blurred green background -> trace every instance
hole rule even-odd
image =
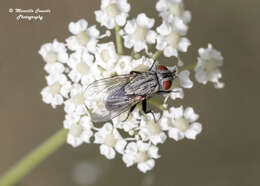
[[[260,65],[259,61],[260,7],[260,0],[186,0],[186,8],[192,11],[193,17],[188,36],[193,43],[187,54],[183,55],[184,61],[189,64],[196,61],[198,47],[206,47],[209,41],[224,54],[225,62],[222,71],[226,87],[221,90],[214,89],[212,83],[205,86],[196,84],[195,88],[186,91],[184,102],[184,106],[193,106],[196,112],[200,114],[200,121],[203,125],[203,131],[196,141],[183,140],[177,143],[169,139],[166,144],[160,146],[161,159],[157,160],[155,169],[147,174],[140,173],[135,167],[127,168],[118,156],[116,160],[107,160],[99,154],[98,145],[85,145],[74,149],[67,144],[22,180],[18,185],[23,186],[75,186],[79,185],[114,186],[184,186],[188,185],[197,186],[253,186],[260,185],[260,156],[259,89],[259,81]],[[1,0],[0,5],[0,102],[0,174],[45,139],[62,127],[64,113],[62,108],[54,110],[41,101],[40,91],[45,85],[45,73],[43,69],[44,62],[38,54],[38,50],[43,43],[49,42],[56,38],[61,42],[70,35],[67,29],[68,23],[85,17],[91,25],[95,24],[94,10],[99,9],[99,0],[56,1],[24,0]],[[44,14],[44,21],[17,21],[14,14],[8,12],[9,8],[39,9],[51,9],[51,14]],[[131,17],[143,11],[149,16],[157,16],[154,8],[156,0],[131,0],[132,8]]]

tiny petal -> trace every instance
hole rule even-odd
[[[116,154],[113,148],[110,147],[106,145],[102,144],[100,147],[100,153],[106,157],[108,159],[114,159]]]
[[[173,113],[175,118],[179,118],[183,116],[183,108],[181,105],[180,107],[174,108],[175,107],[170,108],[170,111]]]
[[[191,42],[186,38],[181,38],[179,42],[179,47],[178,45],[179,50],[183,52],[187,52],[188,48],[191,44]]]
[[[80,19],[79,21],[75,22],[71,22],[69,25],[69,31],[73,34],[75,35],[83,31],[87,28],[88,24],[88,22],[84,19]]]
[[[193,86],[193,82],[191,81],[189,75],[190,77],[190,72],[187,70],[185,70],[181,72],[178,74],[178,76],[180,80],[180,86],[184,88],[192,88]]]
[[[169,134],[168,134],[170,138],[172,138],[177,141],[182,140],[184,138],[184,134],[177,129],[175,128],[173,128],[169,130]]]
[[[145,162],[141,163],[140,162],[137,166],[138,168],[141,172],[145,173],[150,170],[153,169],[154,165],[155,167],[155,161],[152,159],[149,160]]]
[[[192,139],[195,140],[197,135],[200,133],[201,133],[202,129],[202,127],[200,123],[193,123],[190,127],[185,133],[185,135],[188,139]]]
[[[115,148],[117,151],[118,152],[121,154],[123,154],[125,146],[126,146],[127,142],[124,140],[118,140],[118,141],[115,146]]]
[[[192,107],[187,107],[184,111],[184,116],[189,122],[193,122],[197,120],[199,117],[199,115],[195,113]]]

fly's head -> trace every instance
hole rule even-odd
[[[156,72],[158,79],[158,80],[160,84],[161,90],[165,91],[170,89],[174,79],[175,79],[177,75],[175,74],[177,73],[176,68],[174,68],[171,70],[170,70],[166,67],[162,65],[158,65],[156,68]]]

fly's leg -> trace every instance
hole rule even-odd
[[[151,110],[147,110],[147,100],[145,99],[146,100],[142,101],[142,109],[145,114],[151,113],[153,117],[155,122],[156,122],[155,116],[153,112]]]
[[[141,74],[143,72],[135,71],[131,71],[130,74]]]
[[[158,94],[165,95],[163,94],[175,93],[179,93],[182,91],[176,90],[172,90],[166,91],[160,90],[162,91],[158,91]]]
[[[137,104],[133,106],[132,106],[129,111],[126,118],[121,122],[124,122],[128,119],[130,115],[133,111],[135,108]]]
[[[169,91],[158,91],[158,94],[163,95],[167,95],[164,100],[163,104],[166,104],[167,101],[170,96],[169,94],[172,93],[181,93],[181,91],[179,90],[171,90]]]
[[[157,94],[163,95],[171,93],[173,91],[165,91],[161,90],[157,92],[159,93]]]
[[[150,72],[154,66],[156,62],[155,60],[152,65],[149,69]]]

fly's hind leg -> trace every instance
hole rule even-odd
[[[131,71],[130,74],[141,74],[143,72],[135,71]]]
[[[145,99],[146,100],[142,101],[142,109],[145,114],[151,113],[153,117],[155,122],[156,122],[155,116],[153,112],[151,110],[147,110],[147,100]]]
[[[129,111],[126,118],[121,122],[124,122],[128,119],[130,115],[133,111],[135,108],[137,104],[133,106],[132,106]]]

